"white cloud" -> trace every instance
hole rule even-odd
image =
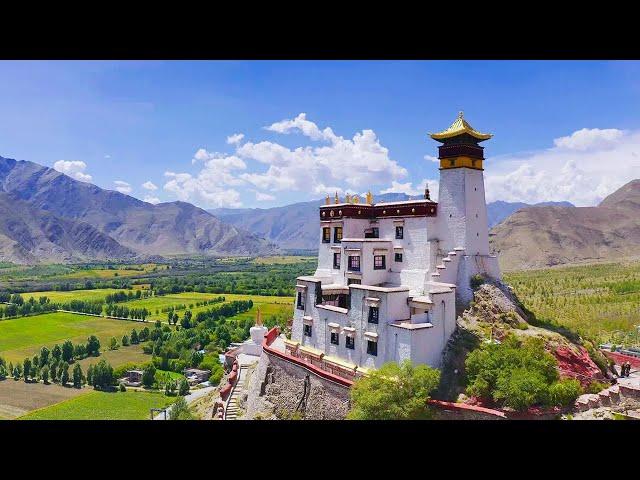
[[[437,157],[429,155],[424,155],[424,159],[432,162],[439,163],[439,159]]]
[[[227,137],[227,144],[237,144],[241,142],[244,137],[244,134],[238,133]]]
[[[110,159],[111,157],[111,155],[107,154],[105,154],[104,157],[106,159]]]
[[[430,191],[430,196],[433,201],[437,201],[438,196],[439,182],[438,180],[428,179],[424,179],[414,187],[411,182],[404,183],[400,183],[396,181],[392,181],[391,187],[380,191],[381,194],[392,193],[404,193],[411,196],[424,195],[425,187],[427,184]]]
[[[364,130],[355,134],[351,140],[335,135],[329,126],[322,130],[314,123],[306,119],[306,115],[302,113],[294,119],[277,122],[265,128],[270,131],[285,134],[297,132],[313,140],[325,142],[320,146],[307,146],[291,149],[277,143],[266,141],[256,143],[248,142],[238,146],[236,150],[236,155],[246,160],[252,160],[268,165],[268,169],[261,173],[243,173],[240,178],[263,190],[269,189],[273,191],[290,190],[316,193],[327,189],[327,185],[342,185],[341,189],[356,189],[386,184],[391,180],[397,180],[407,175],[407,170],[390,158],[388,149],[382,145],[373,130]],[[336,187],[329,187],[335,191]]]
[[[145,189],[150,191],[154,191],[157,190],[158,187],[153,183],[150,181],[148,181],[144,183],[143,182],[142,187]]]
[[[92,180],[92,176],[86,173],[85,172],[87,166],[85,162],[81,161],[75,161],[59,160],[54,163],[54,169],[75,179],[84,182],[89,182]]]
[[[121,180],[118,180],[113,182],[116,186],[116,190],[121,193],[126,194],[127,194],[131,193],[132,189],[130,184],[126,182]]]
[[[272,195],[265,193],[257,191],[255,191],[255,197],[257,201],[271,201],[275,200],[276,197]]]
[[[545,150],[516,155],[510,155],[487,159],[485,167],[486,199],[490,201],[500,200],[533,203],[544,201],[569,201],[578,206],[589,206],[598,204],[603,198],[632,179],[640,178],[640,161],[637,156],[640,151],[640,132],[616,133],[622,131],[614,129],[581,129],[568,136],[554,140],[555,147]]]
[[[160,203],[161,201],[159,198],[154,196],[149,195],[144,197],[143,201],[148,203],[155,204],[153,205]]]
[[[168,179],[163,188],[174,195],[180,200],[188,202],[192,202],[203,205],[207,207],[238,207],[242,206],[240,195],[236,190],[223,188],[223,182],[221,177],[216,176],[216,171],[204,170],[201,171],[199,175],[195,177],[187,173],[164,172]]]
[[[597,128],[591,129],[584,128],[574,132],[569,136],[561,137],[553,140],[556,147],[565,149],[582,151],[589,150],[608,148],[615,146],[624,134],[623,130],[613,129],[599,129]]]

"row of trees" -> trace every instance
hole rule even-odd
[[[17,381],[23,378],[25,382],[42,382],[47,385],[51,382],[58,383],[63,386],[67,386],[71,381],[75,388],[81,388],[85,381],[85,378],[80,364],[76,363],[70,373],[70,363],[52,355],[48,358],[41,350],[41,356],[36,355],[32,358],[27,358],[21,363],[16,364],[15,367],[11,362],[7,365],[4,359],[0,358],[0,379],[4,379],[10,375]],[[47,358],[46,362],[41,362],[41,358]]]
[[[106,315],[111,316],[123,318],[139,319],[146,320],[150,313],[146,308],[130,308],[124,305],[108,303],[105,308]]]

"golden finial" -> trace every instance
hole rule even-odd
[[[260,309],[257,309],[256,323],[254,324],[257,326],[262,326],[263,322],[262,321]]]
[[[339,204],[340,203],[338,193],[336,190],[334,201],[335,204]]]
[[[345,203],[351,203],[351,195],[347,193],[346,192],[345,199]]]
[[[369,204],[373,204],[373,195],[369,190],[366,195],[366,202]]]
[[[354,195],[353,199],[353,203],[355,204],[359,204],[360,200],[360,199],[359,195]]]
[[[461,111],[463,110],[459,111],[458,118],[463,119],[463,111]]]
[[[332,202],[331,201],[329,194],[328,193],[325,199],[325,204],[328,205]]]

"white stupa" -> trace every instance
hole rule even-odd
[[[256,322],[254,326],[250,328],[250,339],[243,343],[242,350],[244,354],[259,356],[262,354],[262,344],[264,337],[267,332],[267,328],[263,325],[260,310],[257,310]]]

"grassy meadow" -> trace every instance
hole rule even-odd
[[[48,297],[53,303],[65,303],[72,300],[93,301],[104,301],[106,296],[124,290],[122,289],[105,288],[103,289],[79,290],[61,291],[50,291],[30,292],[21,294],[24,299],[27,300],[32,297],[36,300],[43,296]]]
[[[505,281],[512,286],[523,304],[535,314],[538,319],[563,325],[600,342],[612,341],[630,345],[638,343],[638,334],[635,326],[640,324],[640,262],[633,263],[616,263],[566,267],[505,273]]]
[[[102,347],[101,351],[106,351],[110,339],[114,336],[119,339],[125,334],[130,333],[133,328],[140,330],[144,325],[139,322],[120,320],[58,312],[33,316],[13,318],[0,321],[0,355],[9,362],[18,362],[39,352],[42,346],[53,347],[56,343],[61,344],[66,340],[70,340],[74,343],[85,342],[90,335],[96,335],[100,340]]]
[[[175,401],[175,397],[169,397],[159,392],[148,392],[132,390],[124,392],[111,392],[91,391],[77,397],[63,401],[54,405],[35,410],[18,418],[22,420],[139,420],[150,419],[150,408],[165,408]]]

